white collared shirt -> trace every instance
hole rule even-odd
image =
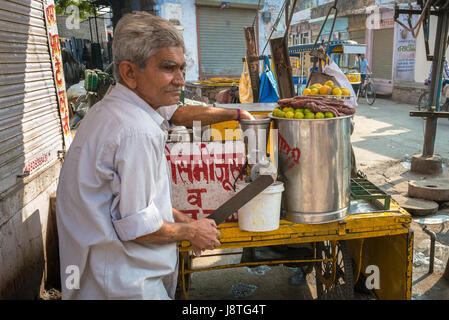
[[[133,92],[119,83],[102,100],[92,107],[84,118],[66,155],[60,176],[57,194],[57,220],[61,266],[62,299],[172,299],[176,288],[178,252],[176,243],[164,244],[139,243],[132,240],[141,236],[155,232],[162,226],[163,221],[174,222],[170,192],[170,183],[167,162],[164,153],[166,135],[160,126],[176,111],[177,105],[164,108],[161,115]],[[79,287],[75,276],[79,269]]]

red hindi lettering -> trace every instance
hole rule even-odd
[[[198,220],[199,209],[194,209],[192,210],[180,210],[182,213],[190,215],[194,220]]]
[[[47,21],[50,26],[57,23],[55,13],[55,6],[52,4],[46,8],[46,15]]]
[[[196,163],[194,163],[193,168],[193,177],[194,177],[196,181],[202,181],[202,179],[201,174],[203,177],[203,179],[209,183],[209,173],[208,166],[203,161],[199,161]]]
[[[199,189],[195,189],[187,190],[187,194],[191,194],[187,196],[187,202],[192,205],[202,208],[202,193],[207,193],[207,190],[203,188]]]
[[[58,87],[62,87],[63,83],[63,79],[64,80],[62,76],[63,71],[62,70],[62,64],[58,55],[57,54],[54,58],[55,60],[55,64],[56,72],[55,70],[56,76],[56,80]]]
[[[176,165],[177,173],[178,171],[181,180],[185,185],[186,183],[186,182],[183,178],[183,173],[187,173],[187,178],[188,180],[192,185],[193,181],[193,176],[192,165],[189,158],[189,161],[179,161]]]
[[[52,52],[52,55],[59,54],[61,53],[60,48],[59,39],[59,35],[57,34],[51,35],[53,34],[49,34],[50,40],[50,44]]]

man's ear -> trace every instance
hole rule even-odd
[[[133,63],[129,61],[121,61],[119,67],[119,71],[122,79],[125,84],[131,89],[135,89],[137,86],[137,77],[138,67]]]

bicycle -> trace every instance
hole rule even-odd
[[[357,102],[360,97],[360,96],[364,96],[366,100],[369,105],[373,105],[375,101],[376,97],[375,87],[370,74],[366,74],[365,80],[363,84],[361,83],[357,92]]]
[[[418,100],[418,111],[428,111],[428,102],[429,98],[430,88],[429,88],[423,92],[420,96]],[[448,112],[449,110],[449,99],[446,98],[446,101],[442,104],[440,104],[440,111],[444,111]],[[430,82],[426,79],[424,82],[425,86],[430,87]],[[441,97],[444,98],[444,94],[442,94]],[[442,93],[444,89],[444,85],[442,91]]]

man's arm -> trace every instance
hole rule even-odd
[[[196,256],[200,256],[202,251],[207,249],[211,250],[221,245],[217,238],[220,236],[220,232],[216,229],[216,225],[213,220],[204,218],[206,219],[194,220],[191,223],[179,222],[172,223],[164,221],[160,229],[153,233],[142,236],[135,239],[136,242],[148,242],[158,244],[166,244],[186,240],[190,242]]]
[[[179,222],[190,223],[196,221],[195,219],[191,218],[186,214],[182,213],[182,212],[174,208],[172,208],[172,210],[175,222]]]
[[[366,68],[369,73],[372,73],[368,63],[366,60]]]
[[[238,109],[229,109],[214,107],[192,106],[180,106],[173,115],[170,120],[174,125],[192,127],[193,125],[193,121],[201,121],[201,125],[208,125],[221,122],[234,120],[238,119]],[[254,117],[248,112],[244,110],[241,110],[241,119],[249,119],[254,120]]]

